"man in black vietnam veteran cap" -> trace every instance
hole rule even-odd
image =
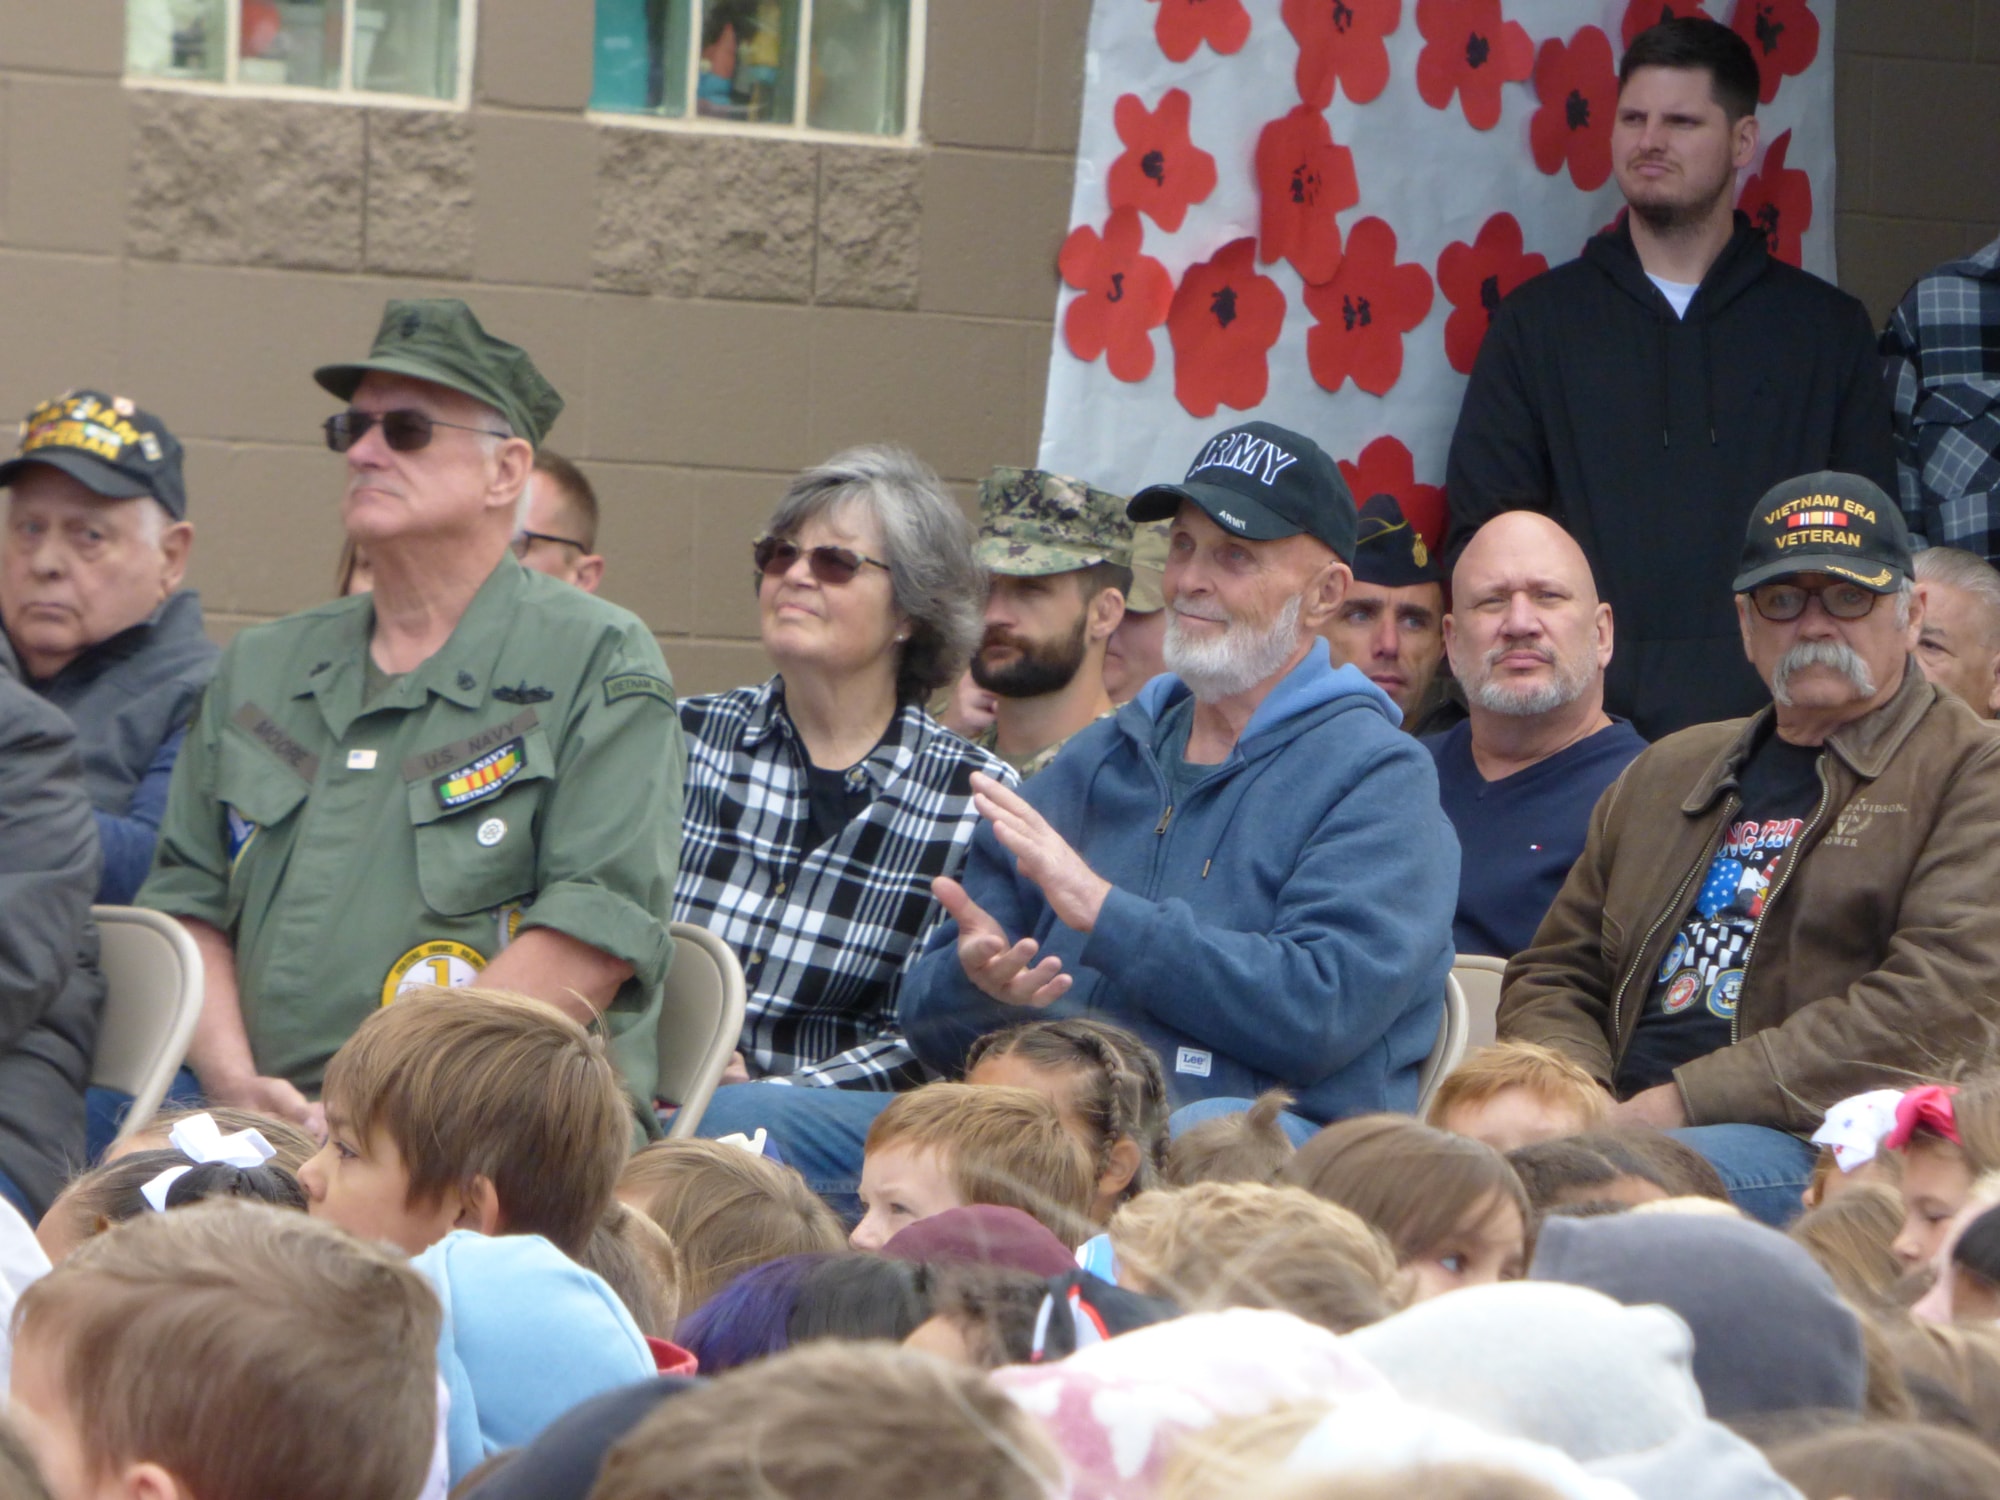
[[[206,636],[199,597],[181,586],[193,546],[180,444],[162,421],[124,396],[75,389],[38,405],[23,421],[17,455],[0,466],[0,485],[9,487],[6,530],[0,544],[0,671],[10,670],[73,720],[104,857],[97,898],[107,904],[129,904],[152,860],[158,816],[184,728],[213,672],[219,652]]]
[[[650,630],[629,612],[518,563],[511,549],[535,451],[563,404],[526,351],[487,332],[463,301],[391,300],[367,358],[317,370],[319,384],[346,402],[323,426],[345,474],[341,522],[371,563],[374,589],[236,635],[190,735],[161,828],[161,854],[139,900],[185,920],[203,948],[207,980],[205,1023],[189,1056],[209,1098],[314,1123],[326,1061],[372,1012],[417,989],[477,983],[530,994],[604,1030],[635,1099],[652,1099],[659,993],[672,949],[666,927],[677,858],[684,747],[667,670]]]
[[[1322,634],[1348,590],[1358,524],[1336,464],[1308,437],[1267,423],[1244,423],[1204,441],[1182,479],[1141,489],[1128,507],[1133,520],[1171,522],[1164,578],[1166,670],[1113,715],[1081,730],[1058,759],[1018,793],[977,775],[971,784],[988,828],[974,837],[962,878],[933,886],[953,919],[914,966],[901,989],[900,1020],[919,1058],[940,1071],[961,1071],[971,1039],[1036,1013],[1101,1015],[1139,1032],[1163,1061],[1173,1102],[1202,1114],[1242,1110],[1262,1090],[1283,1086],[1298,1100],[1287,1128],[1300,1133],[1354,1113],[1415,1108],[1419,1067],[1439,1036],[1458,880],[1458,843],[1441,811],[1431,755],[1399,729],[1396,705],[1357,669],[1334,665]]]
[[[1752,505],[1732,590],[1743,647],[1772,701],[1757,715],[1682,729],[1639,754],[1594,814],[1584,850],[1528,949],[1513,958],[1498,1018],[1499,1037],[1544,1043],[1576,1060],[1616,1094],[1615,1121],[1674,1130],[1716,1165],[1740,1208],[1777,1224],[1794,1215],[1817,1153],[1805,1138],[1835,1101],[1936,1069],[1938,1058],[1986,1049],[2000,1017],[2000,738],[1960,700],[1928,683],[1914,660],[1926,602],[1913,586],[1911,550],[1896,500],[1865,477],[1825,470],[1778,483]]]
[[[1404,715],[1404,727],[1416,733],[1416,716],[1443,659],[1444,588],[1438,563],[1419,531],[1405,518],[1395,497],[1378,493],[1361,506],[1354,566],[1355,581],[1326,632],[1335,660],[1352,664],[1390,695]]]

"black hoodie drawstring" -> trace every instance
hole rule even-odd
[[[1671,413],[1671,330],[1668,317],[1656,315],[1656,328],[1658,336],[1658,366],[1661,398],[1662,420],[1662,450],[1670,449]]]
[[[1714,399],[1707,321],[1705,317],[1699,322],[1700,358],[1704,398],[1704,409],[1710,440],[1711,447],[1717,446]]]

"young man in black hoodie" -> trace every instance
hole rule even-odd
[[[1483,521],[1507,509],[1538,509],[1558,519],[1582,544],[1619,623],[1619,649],[1606,678],[1606,708],[1629,718],[1649,740],[1691,724],[1756,712],[1767,696],[1745,661],[1727,587],[1752,501],[1784,477],[1828,468],[1862,474],[1887,488],[1895,478],[1890,412],[1868,313],[1856,299],[1769,254],[1764,230],[1733,209],[1736,175],[1756,158],[1758,69],[1748,44],[1727,26],[1701,18],[1669,19],[1637,36],[1622,61],[1612,160],[1629,211],[1574,260],[1526,283],[1499,305],[1473,371],[1452,443],[1448,471],[1452,557]]]

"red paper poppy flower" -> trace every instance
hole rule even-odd
[[[1144,230],[1135,209],[1122,208],[1112,211],[1102,237],[1088,225],[1078,227],[1066,238],[1059,255],[1059,269],[1065,283],[1081,292],[1064,313],[1065,342],[1076,357],[1089,363],[1108,353],[1107,365],[1114,378],[1133,383],[1147,378],[1156,355],[1149,331],[1165,321],[1173,294],[1172,279],[1160,261],[1140,253]]]
[[[1783,78],[1804,73],[1817,57],[1820,28],[1807,0],[1737,0],[1729,23],[1748,43],[1758,62],[1760,73],[1760,102],[1767,104],[1776,98]]]
[[[1261,258],[1265,263],[1287,258],[1307,284],[1324,283],[1336,273],[1341,259],[1341,234],[1336,215],[1358,202],[1359,191],[1350,149],[1334,144],[1326,118],[1315,108],[1302,104],[1262,129],[1256,151],[1256,168],[1261,200]]]
[[[1506,294],[1548,268],[1543,255],[1524,253],[1522,228],[1511,214],[1503,211],[1488,218],[1471,245],[1456,241],[1444,250],[1437,265],[1437,284],[1454,307],[1445,327],[1445,344],[1450,364],[1458,371],[1469,375],[1491,320]]]
[[[1553,38],[1542,43],[1533,74],[1540,105],[1530,123],[1531,148],[1537,167],[1550,176],[1561,171],[1566,161],[1574,185],[1583,191],[1594,191],[1608,179],[1611,169],[1611,133],[1618,95],[1618,82],[1609,39],[1595,26],[1580,29],[1568,44]]]
[[[1112,208],[1130,207],[1151,216],[1165,232],[1179,230],[1191,205],[1207,198],[1218,182],[1214,157],[1192,145],[1189,135],[1190,96],[1178,87],[1164,93],[1156,109],[1149,112],[1137,95],[1125,94],[1116,101],[1114,119],[1117,132],[1126,149],[1111,165],[1106,188]]]
[[[1282,18],[1301,49],[1295,76],[1301,100],[1318,110],[1331,104],[1337,81],[1354,103],[1367,103],[1380,96],[1391,74],[1385,36],[1398,29],[1402,0],[1283,0]]]
[[[1154,0],[1161,6],[1155,22],[1156,38],[1163,52],[1172,62],[1186,62],[1204,41],[1218,54],[1233,54],[1243,46],[1251,31],[1251,21],[1240,0]]]
[[[1339,470],[1358,506],[1374,495],[1386,493],[1395,497],[1404,516],[1434,553],[1442,546],[1447,517],[1445,488],[1415,482],[1411,451],[1394,436],[1383,436],[1367,444],[1355,462],[1339,461]]]
[[[1303,300],[1317,321],[1307,334],[1307,363],[1318,385],[1335,392],[1350,377],[1359,389],[1383,396],[1399,379],[1403,363],[1403,337],[1427,317],[1435,295],[1430,275],[1422,264],[1397,264],[1395,231],[1383,219],[1372,217],[1359,221],[1350,232],[1339,270],[1327,284],[1306,287]]]
[[[1796,267],[1802,263],[1802,239],[1812,220],[1813,207],[1810,177],[1805,171],[1785,166],[1792,133],[1789,129],[1772,140],[1758,172],[1747,180],[1737,205],[1765,236],[1770,254]]]
[[[1628,49],[1640,32],[1669,19],[1695,17],[1708,18],[1702,3],[1697,0],[1629,0],[1623,20],[1621,32],[1621,46]]]
[[[1243,411],[1261,404],[1268,387],[1267,353],[1277,339],[1285,317],[1286,301],[1276,282],[1254,270],[1255,240],[1246,236],[1225,246],[1210,260],[1188,268],[1174,297],[1167,321],[1175,358],[1175,393],[1182,406],[1196,417],[1209,418],[1222,403]]]
[[[1501,0],[1417,0],[1417,21],[1426,43],[1417,60],[1418,91],[1426,103],[1439,111],[1449,107],[1454,92],[1459,96],[1466,119],[1477,129],[1489,130],[1500,120],[1502,85],[1528,79],[1535,68],[1535,45],[1519,22],[1504,20]]]

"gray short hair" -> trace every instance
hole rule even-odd
[[[1921,583],[1938,583],[1957,588],[1971,596],[1979,608],[1986,641],[2000,645],[2000,571],[1972,552],[1953,547],[1933,546],[1917,552],[1914,557],[1915,579]]]
[[[897,691],[904,701],[921,700],[959,678],[982,631],[985,574],[975,555],[976,531],[935,473],[907,450],[889,444],[851,448],[800,474],[790,485],[766,527],[771,536],[792,537],[812,518],[853,504],[863,507],[880,525],[895,605],[909,623],[910,635],[898,663]]]

